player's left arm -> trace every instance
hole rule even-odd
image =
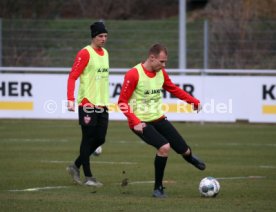
[[[188,93],[180,88],[172,82],[166,71],[163,69],[162,68],[164,79],[163,89],[164,89],[172,94],[176,97],[188,103],[193,105],[194,110],[195,110],[199,111],[201,108],[200,102],[199,100]]]

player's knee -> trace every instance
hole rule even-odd
[[[187,156],[191,155],[191,150],[189,146],[185,151],[184,150],[183,156]]]
[[[168,154],[170,150],[170,144],[168,143],[162,146],[158,149],[158,155],[161,156],[168,156]]]

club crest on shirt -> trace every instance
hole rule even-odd
[[[85,124],[89,124],[91,120],[91,117],[87,115],[85,116],[84,117],[84,122]]]

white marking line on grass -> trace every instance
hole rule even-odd
[[[34,142],[38,143],[51,142],[58,142],[58,143],[60,142],[65,143],[63,142],[68,142],[68,140],[64,139],[43,139],[35,138],[33,139],[29,138],[23,139],[25,138],[4,138],[3,141],[8,142]]]
[[[226,143],[217,143],[207,144],[209,145],[213,145],[228,146],[249,146],[253,147],[251,146],[257,147],[261,146],[262,147],[266,146],[267,147],[276,147],[276,144],[272,143],[265,144],[261,143],[237,143],[230,142]]]
[[[232,180],[247,179],[263,179],[267,177],[265,176],[240,176],[238,177],[220,177],[215,179],[220,180]]]
[[[112,141],[112,143],[127,144],[147,144],[141,140],[132,140],[128,141],[122,140],[118,140],[120,141]]]
[[[102,164],[117,165],[115,164],[124,165],[130,165],[137,164],[137,162],[119,162],[103,161],[91,161],[92,163],[97,164]],[[63,161],[53,160],[51,161],[45,160],[40,161],[43,163],[72,163],[72,161]]]
[[[153,181],[132,181],[134,182],[129,182],[129,184],[152,184],[155,182]],[[163,183],[168,184],[172,184],[176,183],[176,181],[170,180],[167,180],[163,181]]]
[[[271,169],[276,169],[276,166],[268,165],[262,165],[258,167],[262,168]]]
[[[22,192],[27,191],[31,192],[36,191],[43,190],[58,189],[67,188],[70,186],[49,186],[47,187],[37,187],[33,188],[21,189],[10,190],[8,191],[15,192]]]
[[[114,164],[129,165],[137,164],[137,162],[115,162],[101,161],[93,161],[93,163],[105,164],[109,164],[113,165]]]

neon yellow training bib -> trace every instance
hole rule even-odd
[[[108,52],[103,48],[104,52],[103,56],[98,55],[95,51],[91,46],[86,46],[85,49],[87,49],[89,53],[90,57],[89,61],[86,67],[80,77],[80,82],[78,94],[78,104],[84,99],[82,98],[87,98],[92,104],[100,106],[107,106],[109,103],[109,61]]]
[[[137,69],[139,76],[139,80],[137,84],[136,88],[131,98],[130,99],[129,103],[135,115],[142,121],[149,122],[155,120],[159,118],[164,114],[162,108],[162,87],[164,82],[164,78],[162,70],[161,70],[157,72],[155,77],[151,78],[146,75],[141,64],[139,64],[134,67]]]

